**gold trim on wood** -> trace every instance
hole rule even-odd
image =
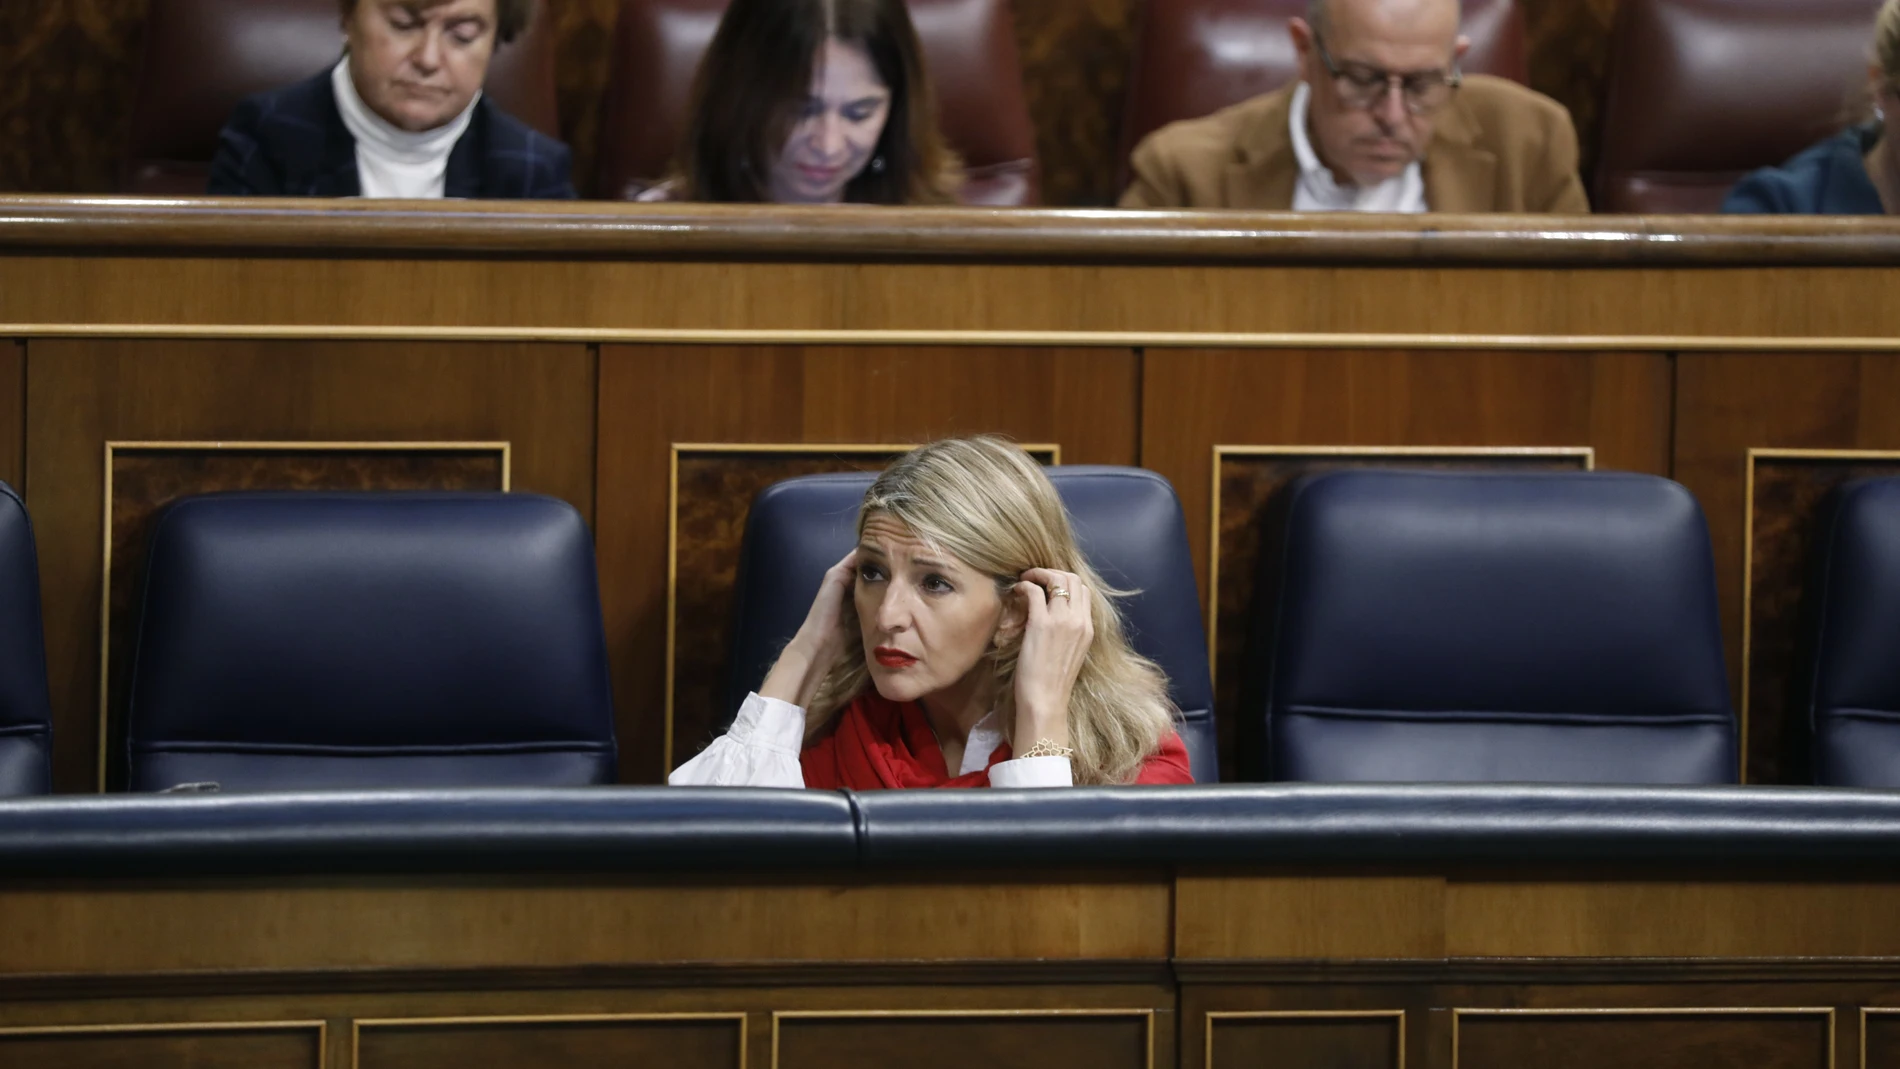
[[[360,1042],[365,1028],[418,1028],[472,1026],[680,1021],[738,1021],[738,1068],[746,1069],[748,1041],[748,1013],[738,1012],[681,1013],[571,1014],[426,1017],[412,1018],[360,1018],[351,1020],[350,1069],[360,1069]]]
[[[318,1044],[314,1069],[328,1066],[332,1060],[329,1045],[328,1021],[313,1020],[180,1022],[74,1025],[0,1027],[0,1038],[45,1036],[50,1037],[88,1035],[125,1035],[212,1032],[305,1032],[314,1030]]]
[[[675,721],[678,555],[679,471],[681,454],[902,454],[918,447],[921,443],[805,443],[677,442],[670,444],[667,519],[668,528],[665,612],[663,734],[661,782],[665,782],[672,769]],[[1054,443],[1018,443],[1023,450],[1033,455],[1047,453],[1052,467],[1061,465],[1061,445]]]
[[[1145,1069],[1154,1069],[1156,1030],[1154,1008],[1138,1009],[1009,1009],[987,1010],[889,1010],[772,1011],[771,1069],[779,1069],[780,1041],[780,1025],[783,1020],[842,1019],[1039,1018],[1089,1017],[1110,1018],[1143,1018],[1146,1026]]]
[[[1214,1069],[1214,1027],[1216,1020],[1277,1019],[1287,1020],[1356,1018],[1361,1019],[1376,1019],[1395,1018],[1398,1023],[1398,1054],[1396,1069],[1406,1069],[1406,1011],[1402,1009],[1386,1010],[1294,1010],[1272,1011],[1205,1011],[1204,1016],[1204,1069]]]
[[[1582,458],[1585,472],[1594,470],[1595,452],[1592,446],[1420,446],[1294,445],[1248,445],[1214,444],[1210,480],[1209,580],[1207,606],[1207,636],[1210,682],[1214,680],[1217,664],[1220,560],[1221,506],[1220,478],[1222,459],[1229,456],[1328,457],[1386,457],[1429,458],[1514,457]]]
[[[1752,662],[1752,623],[1755,493],[1757,460],[1776,460],[1900,461],[1900,451],[1880,450],[1774,448],[1752,447],[1746,450],[1744,512],[1743,517],[1744,549],[1742,567],[1742,631],[1741,646],[1738,759],[1740,764],[1738,783],[1747,784]]]
[[[1859,1035],[1859,1069],[1868,1069],[1867,1055],[1869,1018],[1877,1016],[1900,1016],[1900,1008],[1861,1006],[1858,1013]]]
[[[107,792],[109,696],[109,657],[112,553],[113,460],[118,452],[216,451],[297,452],[342,451],[405,452],[499,452],[502,492],[511,491],[512,444],[507,441],[321,441],[109,440],[104,443],[104,470],[102,512],[102,555],[99,665],[98,734],[96,762],[97,792]]]
[[[717,344],[863,346],[1230,348],[1526,350],[1531,351],[1627,351],[1900,352],[1900,337],[1609,335],[1505,335],[1414,332],[1409,333],[989,330],[620,328],[319,324],[22,323],[0,323],[0,337],[30,339],[80,338],[133,339],[528,342],[608,344]]]
[[[1836,1061],[1836,1013],[1833,1007],[1709,1007],[1677,1006],[1620,1008],[1614,1007],[1542,1008],[1452,1008],[1452,1040],[1451,1069],[1459,1069],[1460,1047],[1460,1023],[1463,1017],[1541,1016],[1546,1017],[1640,1016],[1708,1017],[1713,1016],[1744,1017],[1777,1016],[1825,1016],[1828,1032],[1828,1066],[1833,1067]]]

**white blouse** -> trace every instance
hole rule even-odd
[[[699,754],[671,773],[669,785],[804,788],[800,756],[805,730],[805,710],[790,703],[749,693],[731,728]],[[988,769],[991,787],[1005,788],[1067,787],[1073,785],[1071,761],[1066,757],[1050,756],[1011,759],[989,766],[989,760],[1003,740],[993,711],[974,726],[966,742],[959,776]]]
[[[1406,213],[1422,213],[1428,210],[1421,168],[1417,160],[1410,163],[1401,174],[1372,187],[1341,186],[1319,158],[1308,136],[1307,127],[1310,87],[1302,81],[1295,90],[1291,105],[1290,134],[1299,170],[1292,209],[1299,212],[1347,211]]]

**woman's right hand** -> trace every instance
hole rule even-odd
[[[758,693],[763,697],[773,698],[806,708],[823,678],[857,636],[846,633],[843,620],[846,601],[853,596],[857,569],[857,552],[855,548],[826,572],[804,622],[768,673]]]

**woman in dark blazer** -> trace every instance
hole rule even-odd
[[[494,48],[521,33],[532,14],[532,0],[341,0],[342,24],[349,47],[336,66],[305,81],[244,100],[223,129],[208,186],[210,194],[341,197],[572,199],[569,149],[506,114],[480,94]]]
[[[1873,100],[1872,117],[1800,153],[1785,164],[1752,172],[1731,191],[1721,208],[1725,213],[1870,215],[1891,213],[1900,200],[1900,109],[1900,0],[1886,0],[1877,18],[1873,61],[1867,70]]]

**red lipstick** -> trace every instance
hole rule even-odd
[[[903,668],[917,663],[917,658],[893,647],[884,647],[880,646],[873,651],[873,655],[878,664],[887,668]]]

